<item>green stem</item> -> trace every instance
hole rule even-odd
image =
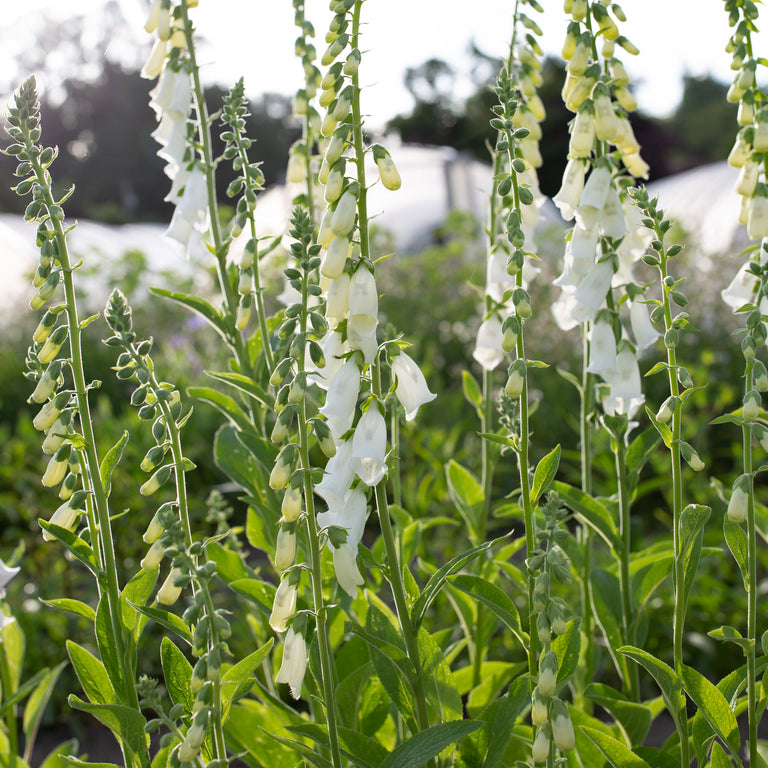
[[[2,685],[3,698],[8,698],[15,692],[4,644],[4,640],[0,634],[0,681]],[[18,755],[17,709],[15,705],[7,709],[5,716],[5,722],[6,732],[9,743],[9,751],[10,755]]]

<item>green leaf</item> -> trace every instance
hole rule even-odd
[[[625,458],[627,471],[630,475],[637,476],[647,462],[656,451],[659,441],[659,436],[655,431],[648,429],[639,434],[632,442],[626,452]]]
[[[254,578],[235,580],[229,584],[230,588],[237,593],[252,602],[258,607],[267,615],[271,614],[275,591],[273,586]]]
[[[528,635],[523,631],[518,611],[512,599],[498,586],[474,575],[466,575],[462,574],[449,579],[451,584],[491,610],[512,632],[524,648],[528,648]]]
[[[301,742],[276,735],[275,733],[267,733],[271,738],[291,748],[292,750],[301,755],[316,768],[334,768],[331,762],[317,753],[310,747]]]
[[[684,560],[684,602],[686,602],[696,574],[702,550],[704,527],[710,515],[710,507],[690,503],[682,512],[680,523],[680,530]]]
[[[247,579],[252,577],[252,573],[245,564],[241,555],[237,552],[223,546],[217,542],[212,542],[207,545],[205,549],[207,558],[216,564],[216,575],[228,584],[239,579]]]
[[[87,567],[98,579],[100,575],[100,571],[91,546],[71,531],[58,525],[52,524],[46,520],[38,519],[38,523],[42,528],[64,544],[74,557]]]
[[[468,403],[478,409],[482,408],[483,399],[480,387],[476,380],[468,370],[464,369],[462,372],[462,388],[464,396]]]
[[[647,406],[644,407],[649,419],[665,444],[668,449],[671,449],[673,437],[670,429],[666,424],[657,420],[654,412]]]
[[[714,742],[711,755],[711,761],[709,764],[708,768],[733,768],[733,764],[728,758],[722,746],[718,742]]]
[[[23,729],[28,744],[33,743],[45,710],[60,675],[67,662],[62,662],[44,675],[27,701],[24,711],[23,720]]]
[[[182,704],[187,713],[192,713],[195,698],[191,691],[190,686],[192,675],[192,666],[185,656],[175,643],[166,636],[161,641],[161,662],[165,684],[172,702],[176,704]]]
[[[553,450],[541,459],[536,468],[533,482],[529,497],[531,504],[536,504],[540,496],[546,493],[556,474],[559,466],[561,450],[559,443]]]
[[[441,721],[447,721],[461,719],[463,715],[463,707],[461,698],[449,665],[442,650],[434,638],[427,632],[425,628],[421,627],[418,634],[419,655],[427,700],[439,715]]]
[[[345,758],[360,768],[373,768],[386,758],[388,752],[375,738],[369,737],[356,730],[340,727],[338,731],[340,750]],[[327,726],[314,723],[303,723],[299,725],[288,726],[287,730],[310,739],[325,747],[330,747]]]
[[[68,598],[60,598],[52,600],[39,600],[43,604],[90,620],[95,622],[95,612],[92,607],[81,601]]]
[[[587,727],[582,727],[582,731],[589,737],[614,768],[652,768],[647,762],[635,754],[622,742],[598,730]]]
[[[471,720],[459,720],[437,724],[417,733],[397,746],[387,758],[379,764],[379,768],[419,768],[439,754],[442,750],[483,726],[483,722]]]
[[[124,689],[126,683],[132,684],[132,681],[124,681],[122,667],[117,652],[113,628],[111,623],[108,600],[108,595],[106,591],[102,596],[97,607],[95,623],[95,633],[101,661],[111,683],[112,688],[116,695],[116,702],[124,702],[129,700]]]
[[[136,610],[135,605],[144,606],[153,593],[157,579],[158,569],[148,570],[140,569],[138,573],[131,579],[122,591],[120,601],[123,624],[134,639],[136,644],[145,623],[145,618]]]
[[[274,398],[269,395],[260,385],[251,378],[238,373],[228,372],[219,372],[205,371],[205,373],[213,378],[228,384],[245,393],[269,409],[274,408]]]
[[[676,724],[680,724],[685,716],[684,701],[682,694],[682,683],[673,669],[644,650],[630,646],[625,646],[618,649],[620,653],[635,661],[645,668],[658,684],[668,710]]]
[[[173,613],[162,609],[148,606],[140,606],[136,605],[135,607],[138,611],[187,642],[191,647],[192,643],[192,634],[189,628],[180,617]]]
[[[197,296],[174,292],[158,288],[150,288],[150,291],[160,296],[170,299],[187,307],[207,320],[217,331],[228,344],[232,343],[228,332],[223,318],[208,301]]]
[[[103,459],[100,466],[100,475],[102,484],[108,498],[111,488],[111,477],[114,469],[122,457],[126,445],[129,439],[129,435],[128,431],[124,431],[120,439],[112,446]]]
[[[415,628],[418,629],[430,605],[445,585],[447,578],[483,552],[489,550],[497,540],[490,542],[486,542],[456,556],[440,568],[430,577],[413,606],[411,612],[412,622]]]
[[[147,755],[147,738],[144,731],[146,722],[143,716],[133,708],[116,704],[93,704],[85,702],[71,693],[67,700],[72,708],[88,712],[114,733],[135,755]]]
[[[231,705],[249,691],[254,682],[254,671],[264,660],[272,648],[274,640],[270,638],[264,645],[228,669],[222,678],[221,683],[222,708],[223,712],[222,720],[225,722],[228,716]]]
[[[115,763],[101,762],[90,762],[82,760],[71,755],[62,755],[62,759],[69,765],[74,766],[77,768],[123,768]]]
[[[622,626],[621,603],[619,580],[614,574],[594,567],[590,576],[592,598],[597,620],[607,643],[609,653],[619,674],[624,680],[628,679],[628,666],[626,660],[619,654],[617,649],[623,644]]]
[[[25,651],[25,637],[18,621],[13,621],[6,624],[0,631],[0,645],[5,657],[5,662],[8,666],[8,673],[10,686],[4,685],[3,698],[13,694],[19,687],[23,667]]]
[[[726,542],[741,572],[745,587],[747,587],[749,579],[748,562],[748,540],[746,532],[738,524],[733,522],[724,515],[723,524],[723,531]]]
[[[669,366],[667,362],[657,362],[651,369],[644,374],[644,377],[649,377],[661,372],[667,370]]]
[[[473,540],[477,540],[479,533],[479,517],[482,513],[482,509],[485,497],[482,487],[474,476],[465,468],[452,459],[446,466],[446,473],[450,495],[454,503],[467,524]]]
[[[79,746],[77,739],[70,739],[60,744],[51,751],[41,762],[39,768],[65,768],[69,763],[66,761],[65,756],[77,752]]]
[[[630,701],[620,692],[602,683],[594,683],[588,685],[585,691],[585,696],[602,707],[612,715],[624,732],[631,746],[641,746],[647,735],[652,721],[650,709],[644,705]]]
[[[742,648],[746,654],[753,645],[752,639],[744,638],[740,632],[732,626],[724,625],[707,633],[711,638],[726,642],[731,642]]]
[[[680,674],[686,692],[702,713],[717,734],[732,750],[734,755],[738,755],[740,744],[739,728],[735,716],[723,694],[708,680],[697,671],[683,664]]]
[[[562,482],[555,481],[552,488],[560,495],[563,501],[574,513],[581,522],[588,525],[600,535],[610,547],[615,547],[617,539],[617,533],[612,515],[602,504],[577,488]]]
[[[211,388],[205,387],[189,387],[187,390],[188,395],[192,397],[208,403],[217,409],[237,427],[242,430],[246,430],[253,427],[248,417],[234,399]]]
[[[217,466],[234,482],[243,488],[253,497],[258,499],[263,497],[266,485],[267,473],[264,466],[253,453],[238,438],[237,430],[232,425],[224,425],[217,430],[214,440],[214,460]],[[272,464],[276,456],[276,450],[272,457]]]
[[[581,617],[568,622],[566,632],[554,638],[551,645],[557,657],[558,663],[558,671],[557,680],[558,684],[564,683],[576,669],[579,661],[581,645]]]
[[[67,652],[75,672],[82,688],[89,701],[96,704],[109,704],[116,703],[116,697],[114,689],[103,663],[87,650],[72,641],[66,640],[66,646]]]

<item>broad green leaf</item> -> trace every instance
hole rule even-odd
[[[433,637],[427,632],[425,628],[421,627],[418,634],[419,657],[427,700],[439,715],[441,721],[459,720],[463,715],[462,701],[450,668],[440,647]]]
[[[231,704],[246,694],[254,682],[254,669],[261,664],[272,648],[274,640],[270,638],[263,646],[250,654],[227,670],[221,679],[223,720],[226,721]]]
[[[528,635],[523,631],[518,611],[512,600],[501,588],[477,576],[462,574],[449,578],[451,584],[488,608],[509,628],[524,648],[528,648]]]
[[[214,438],[214,462],[231,480],[239,485],[255,498],[262,498],[267,477],[265,469],[256,457],[237,437],[237,430],[231,425],[224,425],[218,429]]]
[[[452,459],[446,466],[446,475],[450,494],[454,503],[467,524],[473,540],[477,540],[479,529],[478,518],[482,511],[484,499],[484,493],[482,487],[475,477],[464,467]]]
[[[586,727],[582,727],[582,731],[590,738],[614,768],[652,768],[647,762],[635,754],[622,742],[596,729]]]
[[[133,708],[116,704],[93,704],[83,701],[73,694],[69,695],[68,702],[71,707],[91,714],[104,725],[108,727],[126,745],[137,755],[147,755],[147,738],[144,731],[146,722],[143,716]]]
[[[710,515],[710,507],[690,503],[682,512],[680,523],[680,531],[685,564],[684,571],[684,602],[686,602],[696,574],[702,550],[704,527]]]
[[[341,727],[338,731],[340,750],[345,758],[360,768],[373,768],[386,758],[388,752],[375,738],[369,737],[357,730]],[[315,742],[325,747],[329,747],[330,743],[328,735],[327,726],[314,723],[303,723],[299,725],[288,726],[287,730],[310,739]]]
[[[628,666],[626,660],[616,651],[623,643],[620,588],[618,578],[613,574],[595,567],[591,574],[591,594],[597,620],[607,644],[609,653],[621,678],[626,680],[628,676]]]
[[[674,558],[671,548],[661,548],[653,546],[644,553],[633,553],[631,559],[631,572],[630,583],[631,597],[634,608],[633,629],[636,629],[641,620],[645,619],[643,612],[648,602],[665,579],[671,575]]]
[[[144,616],[138,612],[134,606],[144,606],[150,598],[154,590],[158,574],[158,569],[148,570],[140,569],[138,573],[131,579],[122,591],[120,601],[123,624],[132,636],[135,644],[137,642],[146,620]]]
[[[228,584],[239,579],[246,579],[251,578],[253,574],[245,564],[240,554],[223,546],[217,542],[211,542],[205,548],[206,556],[216,564],[216,575]]]
[[[566,632],[553,639],[551,646],[558,659],[558,671],[557,680],[558,684],[562,684],[571,676],[578,666],[581,646],[581,618],[568,621]]]
[[[630,744],[640,746],[644,741],[650,728],[652,718],[649,708],[642,704],[630,701],[620,692],[602,683],[594,683],[587,686],[585,696],[602,707],[612,715],[624,732]]]
[[[100,475],[102,484],[108,498],[111,488],[111,477],[114,469],[121,459],[129,439],[129,435],[128,431],[124,431],[120,439],[110,449],[106,454],[103,459],[100,466]]]
[[[293,751],[274,739],[271,734],[280,734],[287,724],[302,722],[295,712],[292,719],[265,703],[251,699],[243,699],[231,708],[230,715],[225,727],[227,742],[234,750],[246,753],[247,763],[262,768],[295,768],[299,759]]]
[[[733,768],[733,765],[727,756],[724,749],[718,742],[714,742],[711,755],[711,761],[708,768]]]
[[[476,380],[468,370],[464,369],[462,372],[462,388],[464,396],[468,403],[478,409],[482,407],[483,399],[480,387]]]
[[[464,689],[470,691],[465,706],[468,717],[475,719],[494,701],[499,698],[502,690],[509,685],[509,681],[527,673],[527,663],[523,661],[515,663],[486,661],[481,665],[480,676],[481,682],[476,686],[472,687],[474,668],[470,666],[454,673],[454,679],[460,692]],[[485,618],[495,620],[492,614],[486,613]]]
[[[14,620],[5,624],[0,633],[0,645],[5,657],[4,661],[8,666],[8,674],[10,686],[4,684],[3,698],[15,693],[19,688],[25,653],[25,636],[18,622]]]
[[[160,625],[178,636],[192,646],[192,634],[189,628],[180,617],[173,613],[165,610],[149,606],[133,606],[140,612]]]
[[[680,762],[679,754],[676,755],[662,748],[644,747],[637,747],[634,751],[640,757],[644,759],[654,768],[680,768]]]
[[[64,544],[74,557],[87,567],[98,579],[100,575],[100,571],[91,546],[71,531],[58,525],[52,524],[46,520],[38,519],[38,523],[42,528]]]
[[[711,638],[726,642],[731,642],[742,648],[746,654],[753,645],[753,641],[748,638],[744,638],[742,634],[735,628],[728,625],[724,625],[707,633]]]
[[[192,675],[192,666],[179,648],[166,635],[161,641],[161,662],[165,684],[173,704],[182,704],[187,712],[191,714],[195,698],[191,691],[190,686]]]
[[[686,692],[702,713],[720,738],[732,749],[734,754],[738,755],[740,744],[739,728],[735,716],[723,694],[709,681],[697,671],[683,664],[680,674]]]
[[[66,647],[68,655],[83,690],[90,702],[97,704],[108,704],[117,703],[114,689],[102,662],[85,649],[72,641],[66,640]]]
[[[217,409],[237,427],[242,430],[246,430],[252,427],[250,420],[243,410],[234,399],[211,388],[205,387],[189,387],[187,390],[188,395],[192,397],[208,403]]]
[[[62,759],[69,765],[74,766],[77,768],[123,768],[115,763],[101,762],[89,762],[70,755],[62,755]]]
[[[631,475],[637,476],[647,462],[656,451],[659,441],[659,435],[654,430],[648,429],[636,436],[625,453],[625,457],[627,472]]]
[[[617,533],[612,515],[601,503],[579,489],[562,482],[555,481],[552,488],[559,494],[566,506],[570,508],[581,522],[589,526],[599,534],[610,546],[614,547],[617,541]]]
[[[529,498],[532,504],[536,504],[541,495],[546,493],[555,477],[559,466],[561,449],[559,443],[552,451],[542,458],[535,469],[534,478]]]
[[[673,669],[663,662],[657,659],[642,649],[629,646],[625,646],[618,649],[620,653],[635,661],[645,668],[658,684],[668,710],[678,725],[684,715],[684,700],[682,696],[682,683]]]
[[[269,736],[279,742],[289,747],[295,752],[301,755],[305,758],[305,762],[311,763],[316,768],[333,768],[332,763],[324,757],[317,753],[310,747],[301,742],[276,735],[275,733],[269,733]]]
[[[66,768],[69,764],[63,756],[78,752],[78,741],[75,739],[70,739],[60,744],[51,751],[41,762],[39,768]]]
[[[185,306],[201,316],[211,324],[228,344],[231,344],[231,339],[223,318],[209,302],[197,296],[176,292],[172,292],[165,289],[155,288],[149,290],[159,296],[165,297]]]
[[[23,730],[28,744],[34,743],[35,738],[46,707],[49,701],[59,677],[67,662],[61,662],[59,665],[48,671],[30,696],[25,706],[23,718]]]
[[[430,605],[445,585],[447,577],[453,574],[481,553],[490,549],[495,542],[486,542],[458,555],[442,566],[430,577],[413,606],[411,610],[412,622],[415,628],[419,627]]]
[[[748,563],[748,542],[747,535],[740,525],[733,522],[724,515],[723,524],[723,531],[726,542],[741,572],[745,587],[747,587],[749,578]]]
[[[228,384],[245,393],[259,402],[266,407],[270,409],[274,407],[274,398],[269,395],[260,385],[251,378],[238,373],[228,372],[219,372],[205,371],[205,373],[213,378]]]
[[[90,606],[78,600],[67,598],[61,598],[52,600],[40,600],[43,604],[87,619],[93,622],[96,615],[94,609]]]
[[[116,702],[123,703],[129,700],[125,691],[125,684],[130,681],[123,681],[123,671],[117,651],[115,640],[115,632],[111,623],[108,599],[108,593],[103,593],[96,611],[95,632],[100,658],[116,696]],[[121,626],[117,631],[123,631]]]
[[[646,414],[668,449],[671,449],[673,437],[670,428],[664,423],[657,420],[654,412],[647,406],[645,406]]]
[[[275,589],[273,586],[254,578],[235,580],[229,584],[231,589],[255,604],[258,607],[268,616],[271,612],[274,599]]]
[[[417,733],[397,746],[387,758],[379,764],[379,768],[419,768],[439,754],[442,750],[483,726],[483,722],[471,720],[459,720],[437,724]]]

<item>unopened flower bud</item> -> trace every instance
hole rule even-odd
[[[172,605],[177,601],[183,588],[175,583],[182,574],[180,569],[173,567],[158,591],[156,597],[157,601],[163,605]]]
[[[557,671],[558,667],[556,655],[551,650],[543,654],[540,664],[538,686],[541,693],[545,696],[550,696],[554,694],[557,686]]]
[[[282,518],[285,522],[293,522],[298,519],[302,511],[303,494],[300,488],[289,486],[286,490],[283,497],[281,506]]]
[[[742,416],[745,421],[753,421],[758,418],[761,402],[761,397],[759,393],[755,388],[745,395],[742,411]]]
[[[533,692],[531,708],[531,720],[534,726],[540,727],[546,724],[548,720],[548,698],[543,695],[537,686]]]
[[[566,704],[558,699],[553,699],[550,708],[550,716],[552,732],[552,738],[557,748],[563,752],[568,751],[573,749],[575,745],[575,735],[573,727]]]
[[[50,459],[41,480],[44,487],[53,487],[59,484],[63,480],[68,468],[68,460],[71,449],[68,445],[62,445]]]
[[[172,467],[167,465],[160,468],[146,481],[142,485],[139,490],[142,495],[147,496],[151,495],[156,492],[159,488],[169,480],[172,472]]]
[[[49,337],[45,341],[41,349],[38,353],[38,359],[41,363],[46,364],[52,361],[58,354],[63,344],[67,337],[67,327],[63,325],[55,329]]]
[[[543,763],[547,761],[550,749],[550,728],[546,726],[537,730],[532,749],[532,758],[534,763]]]
[[[296,537],[295,528],[281,525],[278,531],[276,543],[275,562],[275,566],[278,570],[283,571],[289,568],[294,564],[296,555]]]
[[[165,547],[158,541],[154,541],[145,556],[140,562],[140,567],[145,571],[153,570],[158,567],[165,554]]]

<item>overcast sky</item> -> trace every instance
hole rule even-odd
[[[470,3],[442,0],[368,0],[363,10],[365,55],[361,75],[363,84],[370,86],[363,102],[371,125],[376,128],[395,114],[409,110],[413,101],[402,83],[405,70],[433,57],[446,59],[463,78],[466,91],[470,61],[467,50],[471,40],[486,54],[504,56],[510,34],[513,0],[474,0]],[[721,0],[621,0],[629,21],[620,28],[642,51],[638,57],[621,54],[635,84],[640,108],[655,115],[666,115],[680,99],[682,74],[702,75],[709,73],[726,82],[730,77],[730,56],[723,51],[730,32]],[[205,79],[229,86],[242,74],[250,96],[265,92],[293,93],[301,79],[301,68],[292,51],[296,35],[291,0],[202,0],[193,13],[199,29],[209,43],[202,50]],[[29,44],[35,18],[64,19],[74,14],[92,12],[104,4],[101,0],[27,0],[4,7],[0,31],[0,70],[7,71],[19,45]],[[542,44],[547,53],[558,55],[567,24],[560,0],[541,0],[549,10],[543,15],[532,13],[545,31]],[[316,26],[318,51],[324,50],[324,35],[330,15],[327,0],[306,0],[307,16]],[[134,45],[140,45],[148,0],[118,0],[130,26],[141,32]],[[768,56],[768,36],[758,36],[756,55]],[[122,30],[110,45],[113,53],[126,43]],[[466,95],[459,79],[457,97]]]

